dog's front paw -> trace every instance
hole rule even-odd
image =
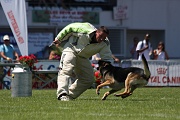
[[[102,100],[106,100],[107,96],[104,96],[100,99]]]
[[[98,90],[96,90],[96,94],[99,95],[100,93],[100,91]]]

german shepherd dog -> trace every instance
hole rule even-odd
[[[120,90],[123,88],[125,88],[124,92],[118,94],[114,94],[114,96],[118,97],[120,96],[123,98],[125,98],[131,95],[136,88],[146,86],[148,82],[148,78],[149,79],[151,74],[150,72],[146,58],[142,54],[142,60],[144,68],[145,69],[143,69],[136,67],[126,67],[128,68],[114,67],[110,62],[104,61],[100,61],[98,62],[99,66],[99,69],[102,76],[102,84],[98,85],[96,89],[96,94],[100,95],[100,89],[104,86],[108,86],[113,89],[105,93],[101,99],[102,100],[106,100],[107,96]]]

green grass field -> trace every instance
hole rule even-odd
[[[163,87],[155,88],[151,87],[145,88],[139,88],[135,90],[133,95],[127,98],[123,99],[115,97],[112,95],[108,97],[106,101],[101,101],[100,99],[105,91],[110,89],[101,89],[101,93],[99,96],[95,94],[95,89],[89,89],[81,95],[78,99],[71,101],[58,101],[56,98],[56,89],[50,90],[33,90],[33,95],[30,97],[11,97],[11,90],[0,90],[0,120],[180,120],[180,87]]]

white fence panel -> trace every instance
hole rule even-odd
[[[169,64],[169,76],[167,80],[169,86],[180,86],[180,61],[170,61]]]
[[[180,86],[180,60],[175,60],[163,61],[153,60],[149,60],[148,62],[149,68],[151,72],[151,76],[148,82],[147,86]],[[143,68],[143,66],[142,61],[134,60],[125,60],[121,62],[121,66],[124,67],[131,67],[129,66]]]

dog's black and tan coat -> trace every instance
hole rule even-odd
[[[142,87],[148,84],[148,79],[149,79],[151,74],[149,69],[147,61],[144,56],[143,54],[142,56],[142,60],[144,67],[144,69],[143,69],[136,67],[120,68],[122,67],[114,67],[114,66],[109,63],[111,62],[103,61],[99,61],[99,69],[101,74],[103,78],[103,83],[97,86],[96,93],[97,94],[99,95],[100,93],[100,89],[104,86],[108,86],[112,88],[111,90],[107,92],[103,95],[102,100],[105,100],[107,96],[120,90],[123,88],[125,88],[124,92],[117,94],[115,94],[116,97],[120,96],[123,98],[125,98],[131,95],[132,95],[133,91],[138,87]]]

